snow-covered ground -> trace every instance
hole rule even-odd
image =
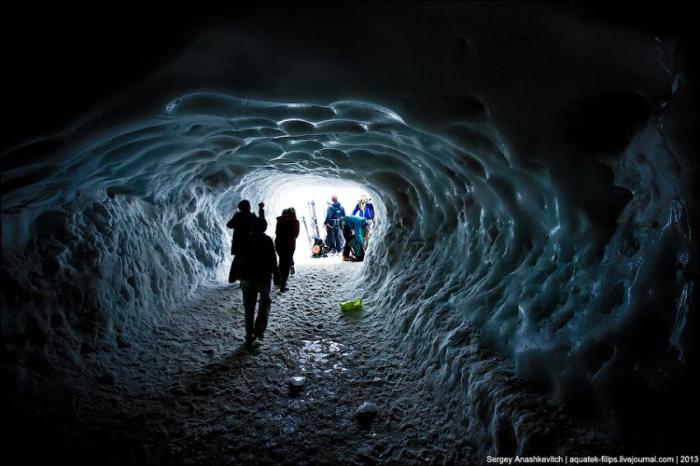
[[[401,464],[412,463],[448,464],[481,462],[491,440],[500,454],[614,452],[616,447],[607,438],[570,420],[552,400],[515,377],[507,362],[482,347],[475,335],[462,335],[472,352],[464,367],[470,372],[472,406],[446,402],[426,380],[419,367],[400,351],[380,314],[387,311],[366,301],[364,310],[346,315],[338,308],[341,301],[358,297],[357,284],[363,264],[342,262],[337,256],[298,266],[290,281],[290,291],[284,294],[274,291],[269,327],[264,340],[250,351],[243,346],[243,312],[239,285],[225,285],[203,289],[169,313],[169,317],[142,338],[108,356],[87,357],[79,389],[71,389],[71,398],[51,404],[39,417],[61,420],[47,426],[57,455],[74,455],[73,460],[94,460],[104,464],[152,463],[203,464]],[[378,414],[367,426],[357,422],[356,411],[363,402],[376,402]],[[299,375],[307,379],[299,395],[289,393],[288,378]],[[471,421],[467,409],[474,409],[479,422]]]

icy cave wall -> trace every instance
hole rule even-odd
[[[514,167],[502,142],[488,125],[454,125],[449,140],[412,129],[390,110],[365,103],[341,102],[326,106],[257,102],[212,94],[191,94],[168,103],[158,117],[129,126],[39,166],[19,167],[7,174],[9,180],[32,180],[3,197],[3,275],[9,285],[3,293],[3,330],[4,350],[15,357],[19,373],[62,366],[57,359],[79,360],[83,353],[128,344],[130,333],[151,325],[196,286],[217,281],[227,252],[226,220],[245,172],[285,180],[308,173],[354,180],[379,192],[386,211],[386,232],[367,263],[367,294],[376,291],[375,306],[399,330],[407,349],[428,367],[436,385],[459,390],[468,384],[468,368],[460,364],[460,339],[466,329],[479,327],[496,347],[514,361],[518,372],[550,385],[561,397],[605,412],[614,409],[613,385],[633,376],[651,384],[658,383],[659,369],[683,360],[684,326],[693,284],[683,274],[692,253],[681,171],[684,165],[665,145],[654,117],[649,116],[611,164],[610,172],[622,197],[614,229],[596,225],[583,208],[567,198],[569,183],[554,178],[551,169]]]
[[[148,329],[198,286],[223,282],[229,240],[223,225],[241,192],[256,192],[255,179],[291,182],[299,176],[345,179],[369,186],[383,206],[387,227],[365,265],[365,292],[378,318],[395,331],[407,353],[421,365],[441,396],[450,397],[486,436],[501,423],[519,424],[499,402],[504,396],[474,360],[472,338],[476,330],[522,374],[558,396],[576,410],[619,433],[636,432],[644,422],[639,403],[650,409],[665,395],[673,396],[673,380],[685,363],[696,263],[692,232],[691,182],[695,167],[672,136],[671,129],[685,114],[678,109],[685,82],[674,70],[664,44],[648,41],[631,51],[658,65],[646,78],[622,80],[607,59],[595,61],[591,74],[605,75],[606,66],[614,69],[607,84],[561,81],[544,97],[522,84],[537,80],[525,76],[482,90],[482,96],[459,96],[461,118],[435,117],[442,125],[430,125],[425,115],[404,120],[403,112],[367,99],[336,101],[240,98],[222,93],[191,91],[174,98],[158,98],[137,117],[116,115],[76,134],[70,131],[24,144],[3,154],[2,241],[2,342],[4,378],[23,390],[45,388],[58,372],[80,376],[84,355],[128,345],[134,334]],[[488,70],[488,56],[464,39],[455,45]],[[420,102],[394,99],[402,110]],[[438,107],[452,108],[452,101],[435,99]],[[647,73],[628,65],[624,73]]]

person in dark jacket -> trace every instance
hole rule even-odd
[[[354,236],[355,232],[353,228],[353,224],[343,219],[341,222],[341,226],[342,232],[345,242],[343,253],[343,261],[348,261],[352,260],[351,255],[351,243],[350,243]]]
[[[240,252],[245,251],[248,247],[251,238],[253,225],[257,217],[251,211],[251,206],[249,200],[241,200],[238,205],[238,210],[228,222],[226,226],[233,229],[233,233],[231,249],[231,253],[234,257],[230,271],[229,278],[229,283],[235,283],[238,278],[238,273],[241,261]]]
[[[276,285],[280,283],[280,278],[275,249],[272,239],[265,232],[267,228],[267,222],[263,219],[256,218],[253,226],[251,238],[247,249],[240,254],[242,257],[239,272],[245,312],[245,329],[246,333],[245,342],[247,347],[251,347],[255,339],[262,339],[267,326],[271,304],[270,294],[271,288],[271,277]],[[255,318],[255,308],[259,295],[259,301],[257,318]]]
[[[355,216],[347,216],[341,219],[341,226],[345,241],[343,256],[343,261],[363,261],[365,253],[366,225],[366,219]]]
[[[329,205],[324,223],[327,230],[327,236],[326,243],[329,248],[329,253],[341,253],[343,246],[343,240],[340,225],[340,219],[345,217],[345,211],[341,204],[338,201],[337,196],[333,195],[332,198],[332,203]]]
[[[280,281],[280,291],[284,292],[288,290],[286,286],[290,271],[293,266],[293,257],[296,245],[296,240],[299,234],[300,226],[299,221],[297,220],[294,208],[288,208],[283,210],[282,215],[277,217],[277,222],[275,232],[275,245],[279,259]]]
[[[365,250],[367,248],[369,236],[374,226],[375,213],[372,200],[366,195],[362,195],[355,207],[352,213],[353,216],[357,216],[365,219],[366,223],[364,239]]]

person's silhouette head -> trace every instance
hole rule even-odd
[[[256,233],[261,234],[265,232],[268,226],[267,221],[263,219],[259,218],[255,221],[255,222],[253,226],[253,232]]]
[[[243,211],[244,212],[250,212],[251,208],[250,202],[247,200],[243,200],[239,202],[238,205],[239,210]]]

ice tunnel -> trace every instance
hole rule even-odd
[[[672,65],[660,40],[633,46],[630,61],[648,52],[657,66],[627,89],[621,84],[583,93],[560,90],[539,111],[552,117],[540,127],[520,111],[508,112],[497,87],[469,100],[467,116],[429,119],[402,100],[376,93],[353,99],[260,97],[261,93],[210,91],[204,87],[156,97],[134,114],[115,104],[109,117],[92,115],[69,129],[17,143],[2,152],[2,388],[17,417],[46,416],[81,384],[96,392],[120,383],[120,352],[128,351],[147,374],[146,350],[174,317],[170,311],[205,290],[226,288],[231,233],[225,225],[239,199],[266,200],[274,216],[299,186],[360,189],[371,194],[381,221],[365,262],[346,276],[347,285],[364,298],[368,341],[379,338],[398,350],[420,382],[458,420],[479,454],[557,454],[591,450],[661,454],[690,446],[690,435],[671,421],[693,403],[696,262],[694,185],[695,162],[676,130],[684,119],[689,80]],[[546,133],[520,137],[543,127]],[[429,456],[414,461],[436,462]]]

